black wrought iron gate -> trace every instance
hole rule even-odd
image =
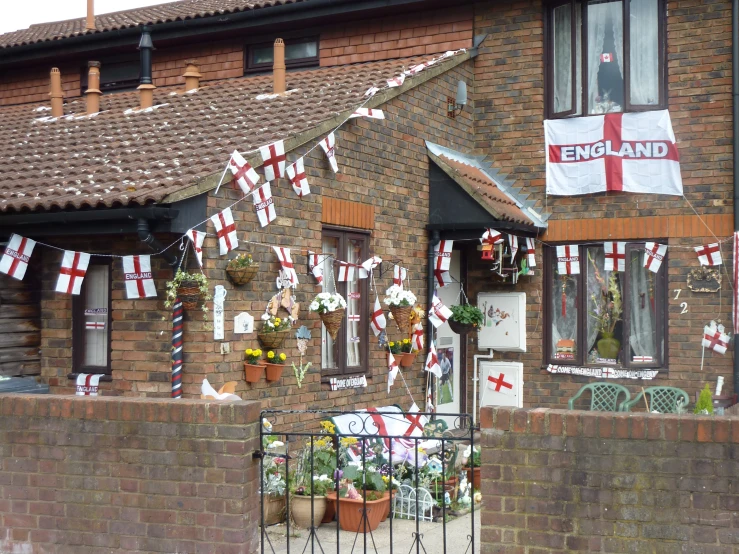
[[[479,487],[479,448],[476,444],[471,415],[406,412],[391,407],[368,411],[262,411],[261,448],[253,456],[260,459],[261,483],[261,553],[273,554],[300,552],[373,552],[378,554],[395,552],[476,554],[475,505],[480,493],[472,488]],[[447,539],[448,526],[454,524],[452,536]],[[444,421],[453,421],[451,429]]]

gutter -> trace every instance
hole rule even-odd
[[[142,208],[128,208],[101,210],[58,212],[35,212],[13,215],[6,215],[0,214],[0,227],[46,224],[56,224],[85,223],[105,221],[137,220],[143,218],[149,220],[174,220],[178,214],[178,210],[164,207],[151,206]]]
[[[734,230],[739,231],[739,115],[739,0],[732,0],[732,104],[733,112],[732,116],[733,136],[733,202]],[[739,337],[739,330],[734,328],[734,337],[733,376],[733,386],[734,394],[739,393],[739,356],[736,350],[737,341]],[[735,268],[738,261],[734,260]]]
[[[178,255],[173,253],[168,250],[164,250],[164,246],[159,240],[155,238],[150,229],[148,220],[144,218],[138,219],[138,236],[139,240],[147,245],[152,251],[161,255],[172,268],[175,273],[180,264],[180,259]]]

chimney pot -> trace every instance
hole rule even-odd
[[[88,64],[89,68],[88,73],[88,88],[86,92],[86,114],[92,114],[100,111],[99,104],[102,93],[100,90],[100,62],[96,61],[90,61]]]
[[[50,74],[50,92],[52,117],[60,117],[64,115],[63,106],[63,95],[61,83],[61,76],[59,68],[52,68]]]
[[[96,30],[95,22],[94,5],[94,0],[87,0],[87,9],[86,26],[86,30]]]
[[[285,71],[285,55],[284,51],[285,47],[283,39],[277,38],[274,43],[273,66],[273,92],[276,94],[282,94],[286,92]]]
[[[139,45],[140,55],[140,85],[138,89],[140,92],[140,107],[143,109],[149,108],[153,106],[153,90],[156,88],[153,83],[152,74],[152,52],[154,48],[149,29],[146,25],[142,29],[142,33]]]
[[[183,75],[185,79],[185,92],[192,90],[198,89],[200,85],[200,79],[202,76],[199,72],[199,67],[196,60],[186,60],[186,71]]]

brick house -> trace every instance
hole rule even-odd
[[[240,204],[233,212],[242,238],[260,244],[290,247],[300,252],[296,265],[305,268],[305,252],[335,249],[401,261],[423,306],[434,284],[429,271],[429,246],[440,240],[455,240],[455,272],[472,304],[481,292],[526,292],[526,353],[495,353],[496,359],[523,362],[523,405],[561,407],[589,377],[548,373],[549,364],[591,368],[589,343],[570,360],[555,357],[561,334],[553,303],[558,299],[551,246],[578,243],[598,256],[604,240],[625,240],[633,247],[635,276],[640,244],[652,240],[669,245],[668,255],[642,309],[637,288],[630,310],[646,309],[650,316],[651,360],[639,367],[659,370],[651,384],[676,385],[692,393],[722,374],[733,391],[731,358],[708,353],[700,373],[702,328],[717,316],[729,327],[731,289],[724,271],[720,293],[693,293],[685,283],[697,263],[692,247],[732,235],[730,4],[649,1],[631,14],[641,27],[623,26],[623,2],[588,10],[585,2],[458,3],[454,10],[434,1],[396,1],[381,9],[368,2],[224,2],[218,11],[193,11],[192,3],[178,3],[50,24],[0,36],[0,133],[8,137],[0,170],[0,234],[18,232],[65,249],[117,254],[144,253],[144,238],[159,252],[188,229],[236,201],[241,193],[228,185],[214,190],[231,150],[245,151],[284,138],[290,162],[301,156],[363,101],[366,89],[449,50],[467,49],[373,97],[366,106],[385,110],[386,120],[353,119],[336,132],[340,173],[334,175],[319,148],[304,157],[312,194],[299,200],[283,178],[273,190],[279,220],[261,229],[250,205]],[[313,329],[308,359],[317,367],[299,390],[289,369],[278,383],[243,383],[243,350],[256,344],[255,336],[234,335],[228,324],[242,310],[258,317],[273,294],[278,261],[268,247],[242,246],[260,263],[261,276],[244,287],[230,285],[210,227],[204,270],[212,283],[227,287],[225,341],[215,341],[202,318],[192,316],[186,324],[184,393],[195,395],[204,376],[214,384],[237,379],[242,398],[262,400],[265,407],[338,407],[404,401],[407,392],[398,384],[386,395],[384,356],[365,324],[350,363],[344,346],[333,361],[319,343],[320,324],[304,308],[320,288],[306,271],[300,271],[301,321]],[[565,197],[545,196],[544,119],[585,116],[596,110],[596,99],[633,110],[669,109],[678,143],[686,198],[618,193]],[[85,348],[73,298],[53,293],[61,252],[41,247],[22,286],[2,277],[8,334],[0,346],[0,367],[7,372],[38,373],[58,392],[72,392],[70,376],[86,366],[74,357]],[[167,253],[153,258],[159,298],[126,301],[120,261],[115,259],[100,274],[100,283],[110,283],[105,393],[161,396],[169,394],[170,313],[162,305],[164,284],[177,261]],[[538,238],[537,267],[514,284],[496,278],[476,247],[486,226],[521,238],[518,264],[524,255],[523,238]],[[453,363],[452,395],[437,399],[451,411],[473,410],[474,356],[483,354],[472,335],[461,339],[444,327],[438,332]],[[156,48],[153,54],[154,109],[138,110],[140,25],[148,25]],[[288,95],[272,98],[272,43],[277,36],[285,39]],[[100,115],[85,117],[88,61],[101,61]],[[60,68],[65,117],[52,119],[47,113],[50,67]],[[571,330],[591,344],[586,295],[567,290],[566,301],[582,315]],[[367,389],[331,392],[328,379],[338,374],[368,376]],[[419,362],[404,375],[418,404],[425,395],[426,377]],[[187,60],[197,61],[200,83],[196,93],[182,93]],[[636,351],[622,331],[616,368],[632,366]],[[469,102],[461,111],[453,104],[459,81],[467,84]],[[618,60],[603,71],[590,58],[605,51]],[[446,304],[457,302],[459,286],[439,290]],[[374,302],[374,294],[363,281],[359,297]],[[294,339],[285,345],[292,360],[298,358]],[[635,392],[644,382],[618,380]],[[386,273],[378,281],[379,294],[391,281]],[[357,315],[366,322],[368,303],[362,303]],[[722,243],[725,263],[731,259],[729,243]],[[341,345],[355,338],[344,327]]]

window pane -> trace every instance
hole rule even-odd
[[[587,282],[587,308],[588,312],[586,337],[587,343],[588,363],[607,364],[616,364],[620,359],[620,348],[622,343],[623,327],[622,319],[623,309],[623,284],[620,272],[604,271],[605,255],[603,247],[587,247],[587,262],[585,271]]]
[[[553,64],[554,84],[553,88],[554,96],[554,112],[557,113],[572,110],[572,16],[570,4],[566,4],[553,9]]]
[[[629,340],[632,359],[632,363],[652,363],[658,360],[657,351],[657,305],[656,282],[657,274],[643,267],[643,252],[639,250],[630,252],[630,298],[630,336]]]
[[[623,68],[623,6],[620,2],[592,2],[587,4],[587,26],[588,108],[590,114],[599,114],[622,111],[624,103]]]
[[[551,311],[552,315],[551,330],[553,358],[561,360],[575,360],[577,355],[577,342],[578,311],[577,306],[578,284],[576,276],[559,274],[556,257],[552,257],[552,268],[553,276],[551,296],[552,300]]]
[[[659,83],[658,36],[658,0],[630,0],[630,58],[629,62],[630,78],[630,103],[636,105],[651,105],[659,103]]]
[[[325,326],[322,325],[322,367],[328,369],[336,369],[338,357],[338,341],[336,344],[326,330]],[[324,277],[322,285],[322,292],[336,292],[333,274],[333,259],[326,257],[322,259],[321,263]],[[339,258],[339,239],[336,237],[324,237],[322,244],[322,254],[329,255]]]
[[[347,306],[346,363],[347,367],[356,367],[361,365],[361,355],[360,342],[362,338],[360,334],[361,303],[360,282],[358,278],[359,274],[359,270],[355,268],[353,281],[347,282]],[[362,249],[364,241],[355,239],[348,239],[347,244],[346,261],[353,264],[361,264],[362,260]]]
[[[90,265],[85,276],[84,284],[82,293],[84,297],[84,351],[83,366],[108,367],[108,340],[109,334],[108,330],[109,318],[108,310],[109,300],[109,265]]]
[[[273,63],[273,46],[266,46],[264,47],[256,47],[252,48],[252,64],[255,65],[260,64]]]
[[[310,42],[306,42],[295,44],[287,44],[285,48],[285,60],[291,60],[315,57],[318,55],[317,44],[314,40]]]

